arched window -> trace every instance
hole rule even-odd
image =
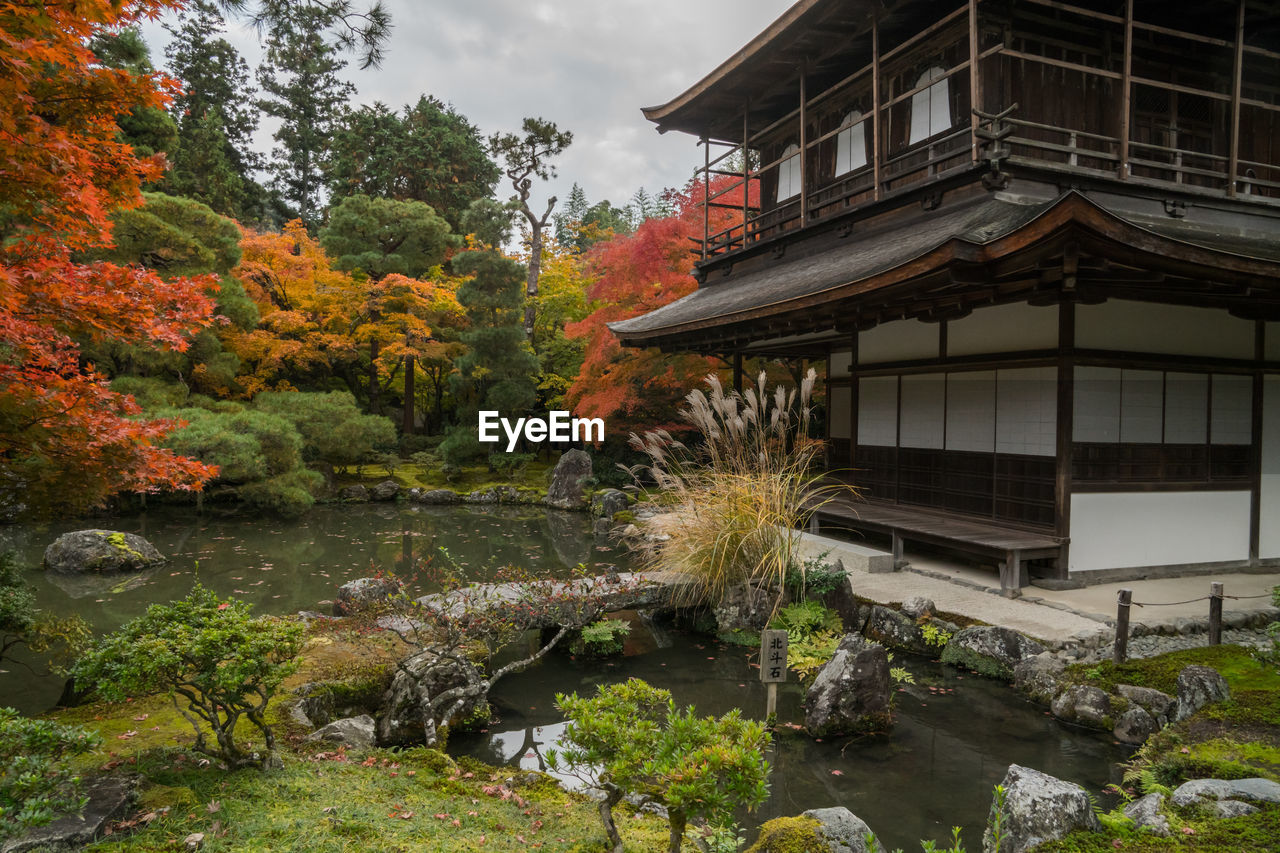
[[[785,148],[782,154],[783,158],[778,166],[778,180],[775,200],[780,203],[800,194],[801,188],[801,174],[799,149],[797,144],[792,143]]]
[[[911,116],[909,144],[918,143],[950,128],[952,124],[950,112],[949,83],[945,70],[939,66],[932,66],[924,71],[917,80],[915,88],[928,86],[911,97]]]
[[[855,110],[846,115],[842,122],[843,129],[836,135],[837,142],[834,175],[840,176],[867,166],[865,127],[862,112]]]

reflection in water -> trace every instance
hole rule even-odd
[[[0,549],[15,549],[29,571],[39,607],[56,614],[80,613],[100,635],[141,614],[148,604],[184,597],[196,580],[224,596],[235,596],[253,603],[257,612],[282,614],[305,610],[329,611],[327,604],[342,583],[377,572],[395,572],[410,579],[409,591],[416,596],[433,590],[432,577],[442,570],[455,571],[468,580],[487,580],[495,570],[512,564],[535,573],[562,574],[581,562],[593,569],[624,565],[625,554],[595,547],[586,515],[549,511],[540,508],[474,505],[428,506],[392,503],[317,507],[298,520],[196,514],[191,508],[162,507],[134,517],[0,527]],[[45,548],[61,533],[95,526],[145,535],[170,561],[162,567],[138,574],[92,575],[57,575],[39,570]],[[0,675],[0,696],[25,712],[40,712],[56,700],[62,688],[60,680],[35,678],[20,668]]]
[[[913,672],[917,683],[898,692],[893,733],[882,736],[815,740],[782,727],[771,750],[770,797],[755,815],[742,815],[746,826],[813,808],[843,805],[868,822],[888,848],[918,849],[921,838],[941,841],[955,824],[961,826],[968,850],[979,848],[993,789],[1013,762],[1082,784],[1096,796],[1112,779],[1112,767],[1129,753],[1104,735],[1065,727],[1004,685],[901,654],[896,660]],[[542,770],[545,750],[553,747],[564,725],[554,707],[555,693],[593,694],[597,686],[635,676],[672,691],[678,703],[695,705],[702,714],[721,714],[740,705],[748,716],[763,717],[766,693],[749,661],[749,650],[702,642],[679,635],[668,649],[641,642],[646,650],[621,662],[584,662],[553,654],[531,670],[500,682],[492,698],[500,718],[483,734],[453,736],[450,749],[492,763]],[[793,682],[783,685],[779,697],[779,721],[802,723],[803,688]],[[633,635],[644,632],[641,623],[633,619]]]

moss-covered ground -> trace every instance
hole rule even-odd
[[[126,773],[140,778],[140,808],[90,851],[170,851],[186,848],[185,838],[199,833],[201,851],[424,851],[603,851],[606,845],[594,801],[564,791],[546,777],[487,766],[430,749],[350,751],[304,740],[309,730],[288,719],[293,689],[307,682],[324,681],[339,705],[372,708],[390,679],[394,660],[406,651],[385,635],[366,635],[318,622],[309,635],[299,671],[291,676],[268,709],[283,766],[274,770],[228,770],[190,749],[195,733],[167,696],[136,697],[118,704],[95,703],[56,712],[51,717],[99,731],[104,742],[98,750],[76,760],[80,773]],[[651,816],[635,817],[624,811],[619,823],[630,852],[662,849],[668,832],[665,822]],[[254,749],[262,744],[257,732],[246,724],[237,729],[237,738]]]
[[[339,472],[337,476],[338,486],[344,486],[360,483],[370,486],[389,478],[393,479],[403,488],[444,489],[464,493],[501,486],[546,490],[554,463],[534,458],[523,470],[509,475],[490,470],[486,465],[467,466],[447,477],[441,465],[422,464],[405,461],[395,467],[390,475],[378,464],[364,466],[358,475],[354,468]]]
[[[1172,820],[1172,835],[1160,838],[1148,832],[1128,828],[1098,833],[1078,831],[1058,841],[1036,847],[1037,853],[1113,853],[1118,850],[1134,853],[1152,853],[1168,851],[1183,851],[1189,853],[1256,853],[1280,850],[1280,806],[1271,806],[1252,815],[1224,820],[1204,817],[1193,812],[1181,813]]]

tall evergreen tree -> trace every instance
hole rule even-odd
[[[129,111],[116,117],[120,140],[132,146],[139,157],[148,157],[156,153],[172,151],[177,141],[177,128],[172,120],[160,107],[135,105]],[[94,36],[89,45],[92,52],[105,67],[126,71],[135,76],[144,76],[154,72],[149,49],[139,31],[134,26],[117,31],[103,31]]]
[[[258,79],[265,96],[260,102],[262,109],[283,122],[274,137],[277,143],[270,168],[273,175],[273,186],[296,215],[312,230],[318,222],[328,143],[343,107],[356,90],[352,84],[339,79],[338,74],[346,65],[339,52],[339,47],[328,40],[328,30],[335,25],[334,13],[325,7],[299,5],[290,19],[280,21],[267,38],[265,61],[258,71]]]
[[[332,152],[328,165],[328,184],[335,200],[357,193],[394,199],[420,201],[432,206],[456,231],[470,202],[490,196],[499,176],[498,168],[487,155],[479,130],[452,107],[424,94],[414,106],[405,106],[401,114],[380,103],[346,112],[339,123],[330,147]]]

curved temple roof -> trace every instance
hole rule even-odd
[[[1021,203],[990,196],[939,213],[929,219],[850,235],[849,243],[806,257],[778,262],[716,282],[715,274],[694,293],[647,314],[608,324],[625,346],[669,345],[683,334],[799,312],[813,318],[812,325],[832,327],[835,303],[851,306],[889,298],[894,288],[959,265],[972,268],[1041,246],[1055,236],[1072,231],[1093,239],[1097,247],[1124,246],[1124,259],[1154,270],[1165,268],[1185,273],[1189,266],[1202,268],[1209,279],[1266,287],[1272,300],[1280,300],[1280,242],[1262,235],[1229,235],[1169,217],[1157,219],[1109,210],[1073,190],[1043,203]]]

